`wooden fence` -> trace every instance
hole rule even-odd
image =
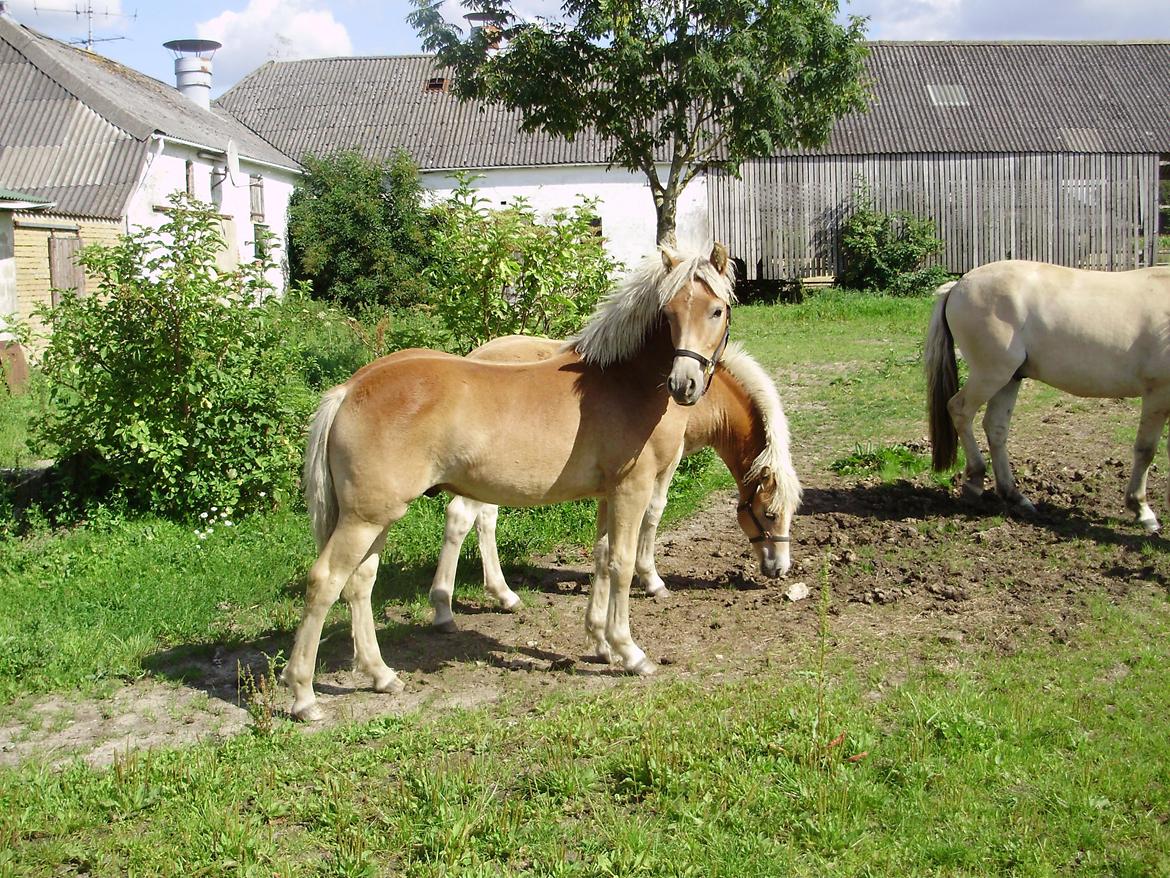
[[[854,210],[858,194],[867,192],[876,209],[884,212],[905,211],[933,219],[946,248],[935,261],[957,274],[981,264],[1005,258],[1031,259],[1078,267],[1118,270],[1152,264],[1157,247],[1158,155],[1027,154],[982,153],[867,156],[796,156],[745,162],[739,178],[715,169],[707,177],[711,228],[716,239],[727,243],[733,256],[745,260],[748,279],[777,280],[838,274],[840,269],[839,230],[842,221]]]

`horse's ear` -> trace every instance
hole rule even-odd
[[[729,254],[726,246],[719,242],[715,242],[709,260],[718,273],[724,275],[729,264]]]
[[[759,484],[766,489],[773,489],[777,484],[774,472],[770,467],[765,466],[760,469],[759,476]]]
[[[659,251],[665,270],[668,272],[672,271],[682,260],[679,254],[666,244],[659,245]]]

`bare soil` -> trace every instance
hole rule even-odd
[[[399,697],[373,694],[364,678],[348,669],[351,647],[346,626],[333,626],[321,648],[325,670],[316,680],[327,726],[392,713],[473,707],[504,701],[523,710],[555,690],[591,691],[612,687],[639,688],[687,678],[713,684],[771,669],[796,669],[807,661],[818,634],[820,589],[828,578],[831,649],[854,656],[862,668],[880,659],[885,675],[867,696],[877,700],[922,660],[959,662],[971,650],[1010,655],[1025,637],[1067,641],[1081,628],[1087,601],[1167,589],[1170,564],[1163,540],[1146,538],[1122,507],[1130,453],[1117,442],[1118,428],[1136,420],[1132,406],[1122,401],[1065,399],[1027,414],[1023,404],[1011,442],[1020,486],[1039,508],[1033,517],[1011,514],[992,493],[970,502],[922,477],[894,482],[833,476],[815,452],[795,452],[807,492],[792,530],[794,569],[784,580],[765,580],[755,571],[748,543],[735,524],[733,494],[715,494],[702,510],[659,540],[658,565],[672,592],[664,598],[635,597],[630,611],[636,639],[662,667],[653,679],[630,678],[589,659],[583,625],[590,560],[581,551],[561,552],[512,575],[527,604],[518,614],[503,613],[487,602],[456,599],[458,634],[436,634],[397,603],[388,606],[381,647],[388,663],[402,673],[408,689]],[[289,646],[279,641],[189,658],[101,699],[41,698],[15,709],[0,724],[0,763],[65,761],[76,756],[104,765],[128,749],[176,745],[240,733],[251,720],[238,692],[238,663],[264,674],[266,653]],[[806,582],[812,597],[792,603],[783,594],[792,582]],[[1153,478],[1150,491],[1161,514],[1161,479]]]

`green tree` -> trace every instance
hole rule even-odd
[[[678,195],[704,166],[717,165],[735,171],[746,158],[770,155],[785,147],[823,145],[837,117],[864,108],[863,65],[863,20],[853,16],[847,25],[837,23],[837,0],[675,0],[666,3],[641,0],[565,0],[560,21],[519,21],[508,1],[465,0],[463,8],[492,17],[500,26],[478,29],[467,39],[440,15],[442,0],[416,0],[411,20],[426,48],[454,70],[454,92],[461,98],[496,102],[520,112],[524,129],[569,139],[589,128],[611,145],[610,163],[647,176],[656,211],[659,243],[674,235]],[[504,48],[493,52],[497,39]]]
[[[401,151],[385,162],[364,157],[356,151],[346,151],[323,157],[309,156],[302,161],[308,171],[292,197],[289,212],[290,271],[293,280],[309,280],[315,297],[332,300],[352,310],[369,305],[409,306],[426,299],[428,290],[420,275],[426,250],[426,210],[422,203],[423,192],[417,169],[408,155]]]
[[[595,225],[597,218],[592,201],[585,200],[568,209],[558,209],[542,222],[525,199],[518,198],[502,210],[490,210],[488,201],[472,189],[473,178],[462,173],[450,198],[435,208],[436,224],[432,260],[426,272],[434,287],[437,312],[451,335],[455,351],[464,353],[492,338],[512,334],[536,334],[562,338],[578,330],[609,285],[615,264],[606,252]]]
[[[52,403],[35,430],[96,482],[109,484],[135,506],[187,518],[205,510],[258,506],[294,490],[303,446],[302,431],[313,401],[298,380],[272,312],[277,305],[263,273],[273,265],[266,259],[243,265],[237,272],[220,272],[215,257],[224,246],[214,208],[175,194],[164,226],[125,234],[112,246],[94,245],[83,249],[79,262],[99,281],[94,296],[67,295],[58,307],[41,312],[52,333],[40,364]]]

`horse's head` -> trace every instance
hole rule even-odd
[[[765,466],[740,485],[740,500],[737,512],[738,523],[752,545],[762,573],[770,578],[786,574],[790,567],[790,527],[795,508],[792,503],[786,502],[775,474],[770,468]]]
[[[709,258],[709,267],[701,264],[663,307],[663,313],[669,325],[675,354],[667,385],[673,399],[681,405],[694,405],[708,388],[716,366],[729,340],[731,302],[714,292],[715,285],[726,289],[726,282],[732,270],[726,248],[716,242]],[[681,259],[668,248],[662,247],[660,253],[668,274],[680,265]]]

